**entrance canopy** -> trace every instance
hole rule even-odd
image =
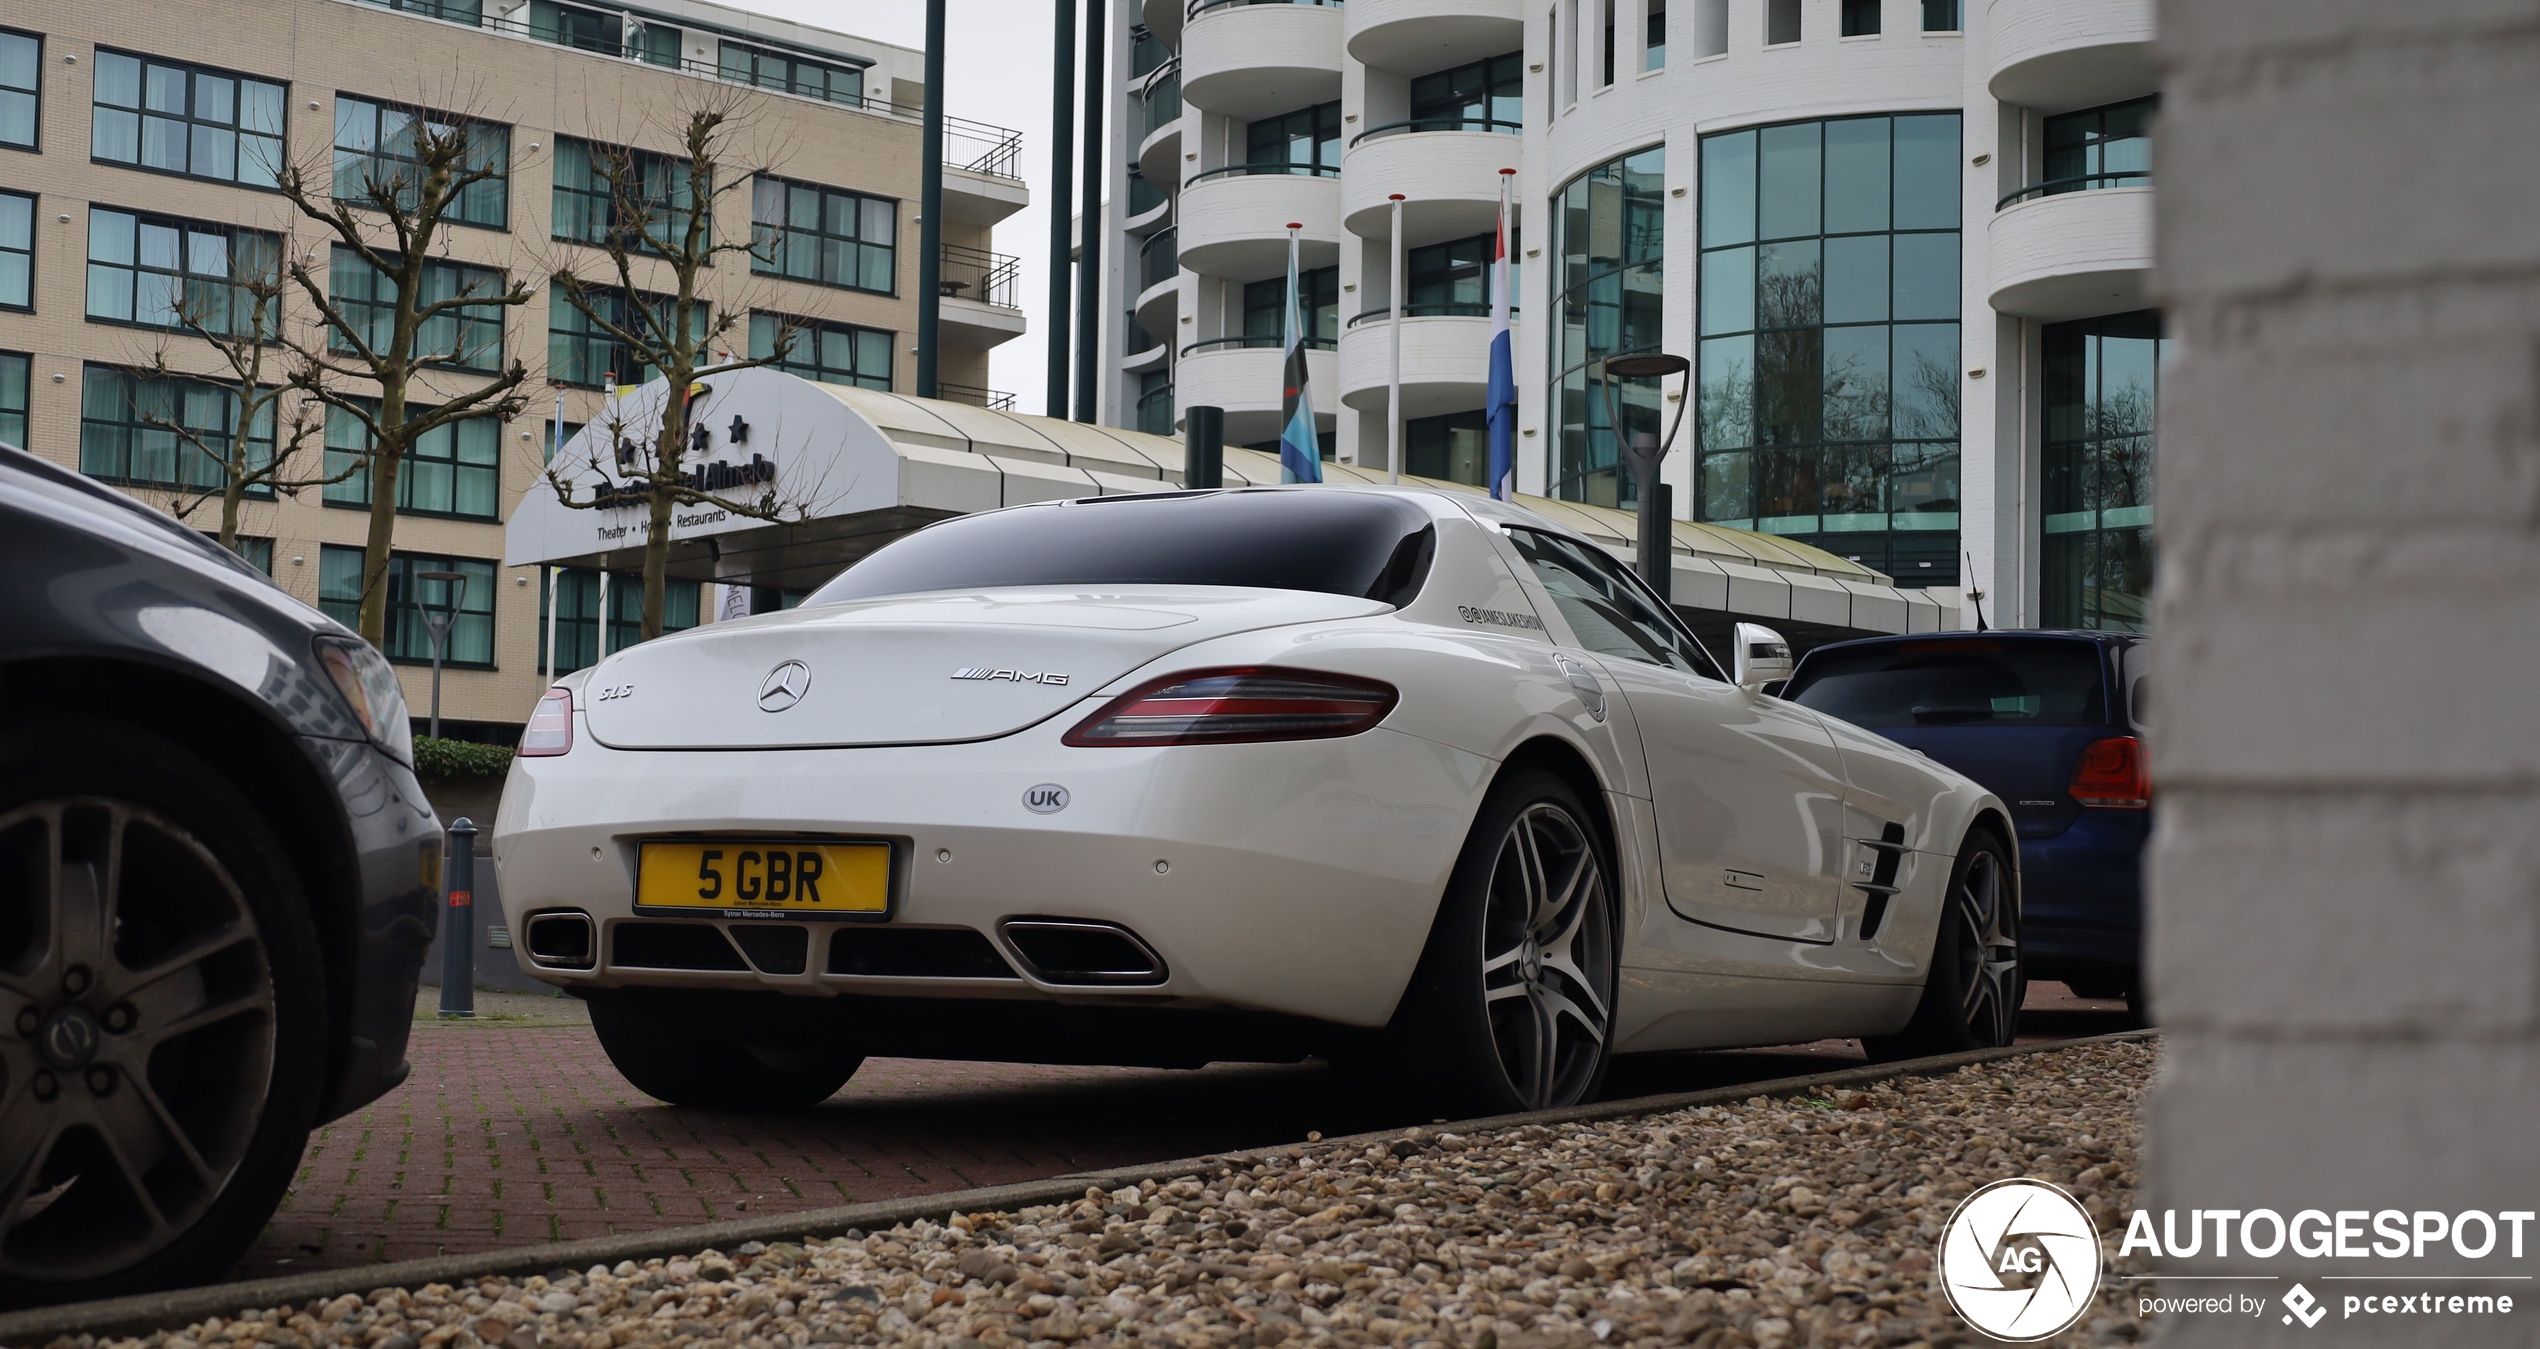
[[[800,379],[774,370],[753,369],[708,376],[691,391],[693,482],[723,500],[775,511],[773,521],[727,507],[680,506],[671,513],[668,574],[682,579],[800,590],[816,586],[867,553],[912,530],[950,516],[1040,501],[1181,488],[1183,446],[1167,437]],[[1955,609],[1849,560],[1788,539],[1679,520],[1674,523],[1673,600],[1702,629],[1741,619],[1784,624],[1821,637],[1928,631],[1957,626]],[[640,462],[658,431],[667,385],[657,380],[610,401],[601,416],[565,445],[552,467],[570,490],[571,505],[543,482],[521,501],[507,526],[504,564],[633,570],[640,566],[648,511],[618,466]],[[1637,526],[1627,512],[1521,495],[1516,503],[1575,529],[1629,561]],[[1224,453],[1225,486],[1277,484],[1280,467],[1268,454],[1228,446]],[[1383,483],[1383,474],[1326,463],[1330,482]],[[1481,496],[1464,484],[1405,476],[1404,484]]]

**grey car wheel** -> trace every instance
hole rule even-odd
[[[1923,993],[1910,1022],[1895,1035],[1865,1038],[1864,1047],[1874,1060],[1893,1060],[2004,1046],[2015,1040],[2027,983],[2020,949],[2018,880],[1999,841],[1988,832],[1971,832],[1953,868],[1935,937]]]
[[[1607,882],[1592,835],[1561,802],[1539,801],[1528,806],[1506,827],[1489,881],[1480,952],[1483,995],[1500,1068],[1521,1109],[1541,1109],[1576,1103],[1584,1097],[1604,1067],[1614,1002],[1613,919]]]

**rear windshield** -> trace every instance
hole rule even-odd
[[[1852,650],[1821,650],[1806,657],[1783,696],[1839,720],[1870,728],[1970,725],[2078,726],[2106,722],[2101,663],[2097,647],[2088,642],[1955,640],[1905,643]]]
[[[919,592],[1042,585],[1149,585],[1242,587],[1305,591],[1375,599],[1400,607],[1418,594],[1435,547],[1429,514],[1409,501],[1359,492],[1236,491],[1100,499],[958,517],[900,539],[852,565],[805,601],[813,605]]]

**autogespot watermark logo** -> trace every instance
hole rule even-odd
[[[1975,1329],[2002,1341],[2027,1342],[2048,1339],[2073,1325],[2091,1305],[2101,1277],[2101,1253],[2095,1225],[2079,1203],[2057,1186],[2025,1178],[1997,1181],[1972,1193],[1952,1214],[1942,1234],[1937,1272],[1954,1310]]]

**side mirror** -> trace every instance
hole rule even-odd
[[[1734,680],[1740,687],[1756,691],[1764,685],[1787,680],[1792,673],[1794,664],[1789,645],[1781,635],[1770,629],[1757,624],[1737,623],[1734,630]]]

